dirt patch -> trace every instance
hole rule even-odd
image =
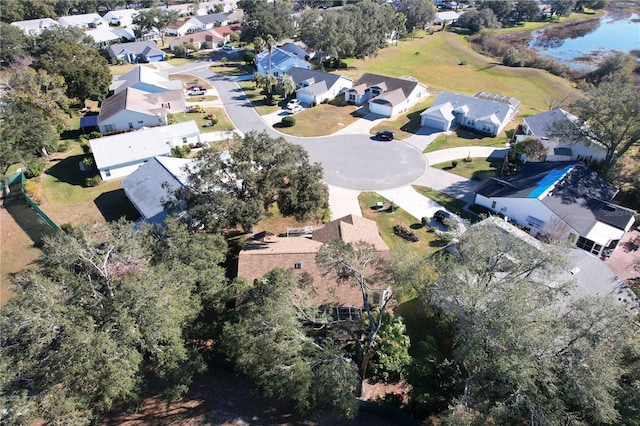
[[[185,88],[188,88],[192,86],[197,85],[202,87],[208,89],[212,88],[211,84],[204,80],[197,77],[193,75],[185,74],[172,74],[170,77],[171,80],[181,80]]]

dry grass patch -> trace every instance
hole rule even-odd
[[[187,74],[173,74],[170,76],[170,80],[180,80],[183,82],[183,86],[186,88],[196,85],[200,86],[207,89],[213,88],[211,84],[205,80],[193,75]]]

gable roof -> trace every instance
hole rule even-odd
[[[297,67],[292,67],[287,72],[292,78],[297,87],[304,83],[307,85],[307,89],[312,93],[319,94],[325,92],[335,84],[342,78],[351,81],[351,79],[340,75]]]
[[[184,35],[173,40],[170,44],[174,46],[178,44],[198,42],[204,42],[208,41],[215,42],[220,42],[225,40],[225,37],[216,30],[218,29],[210,29],[201,31]]]
[[[556,109],[527,117],[523,118],[523,120],[533,135],[538,138],[547,138],[547,128],[553,123],[559,120],[569,122],[573,122],[573,116],[566,111],[560,108],[556,108]]]
[[[183,88],[181,80],[169,80],[167,71],[157,70],[147,66],[139,65],[130,71],[122,75],[115,77],[110,89],[119,92],[126,88],[131,87],[148,92],[152,92],[172,90],[180,90]]]
[[[514,111],[518,109],[520,102],[514,98],[481,92],[473,96],[464,95],[450,92],[442,92],[438,96],[431,107],[422,112],[421,115],[432,115],[434,112],[439,113],[443,105],[450,104],[453,111],[461,109],[468,118],[479,120],[489,120],[497,124],[502,123],[513,114]]]
[[[111,57],[118,57],[123,54],[131,54],[138,55],[143,54],[148,56],[151,55],[165,54],[158,47],[156,43],[152,41],[141,41],[137,42],[132,42],[126,43],[114,44],[110,46],[108,52]]]
[[[408,76],[397,78],[368,73],[364,73],[358,80],[353,88],[351,89],[361,93],[368,88],[376,86],[381,87],[386,92],[390,92],[399,89],[401,90],[404,97],[407,98],[420,83],[412,77]]]
[[[89,14],[71,15],[58,18],[58,22],[62,25],[67,26],[80,26],[93,24],[98,25],[101,23],[107,23],[98,13],[87,13]]]
[[[605,223],[618,229],[624,229],[634,215],[633,211],[610,202],[619,190],[604,180],[595,172],[582,163],[566,162],[526,162],[518,174],[507,180],[492,178],[486,179],[476,189],[476,193],[491,198],[537,198],[557,216],[582,235],[586,235],[597,222]]]
[[[382,239],[376,222],[351,214],[332,221],[321,228],[314,230],[312,234],[312,240],[325,243],[338,238],[348,243],[354,243],[358,241],[365,241],[374,245],[377,250],[382,251],[389,251],[388,247]]]
[[[59,25],[59,23],[54,20],[50,18],[40,18],[42,19],[37,19],[18,21],[12,22],[11,24],[23,30],[23,32],[27,35],[31,33],[38,34],[44,30]]]
[[[270,61],[271,69],[281,69],[284,73],[294,66],[303,67],[302,65],[307,65],[310,69],[310,64],[306,61],[299,59],[296,55],[276,47],[272,47],[271,58],[269,56],[269,49],[265,49],[256,56],[256,63],[259,63],[261,68],[268,71]],[[281,67],[288,63],[292,65],[288,67]]]
[[[220,13],[212,13],[214,14],[209,14],[196,16],[189,19],[189,21],[196,22],[196,21],[204,25],[217,23],[222,22],[226,22],[228,19],[226,14]]]
[[[95,42],[98,43],[110,41],[120,40],[121,36],[115,32],[109,29],[103,28],[96,28],[94,29],[90,29],[85,32],[88,36],[92,37]]]
[[[145,220],[152,223],[161,223],[168,215],[164,209],[164,201],[170,198],[173,191],[185,185],[186,179],[186,169],[193,160],[187,159],[155,156],[137,170],[122,180],[121,184],[128,198]]]
[[[127,88],[106,99],[102,102],[101,109],[99,116],[99,123],[102,123],[120,112],[125,110],[134,111],[145,114],[151,115],[164,114],[165,110],[163,103],[182,100],[184,93],[182,90],[171,90],[155,93],[151,93],[131,87]]]
[[[299,59],[306,60],[307,56],[309,55],[307,51],[306,51],[301,47],[294,43],[289,42],[284,44],[279,48],[281,49],[297,56]]]
[[[191,136],[200,133],[195,121],[189,121],[170,125],[145,128],[135,131],[118,134],[90,140],[90,143],[97,167],[101,169],[107,169],[118,165],[140,161],[156,156],[167,155],[179,139],[181,144],[182,137]]]

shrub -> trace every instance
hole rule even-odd
[[[73,226],[69,223],[65,223],[60,225],[60,229],[64,232],[68,234],[72,233],[73,231]]]
[[[281,120],[281,124],[285,127],[292,127],[294,126],[296,122],[294,117],[290,116],[286,116]]]
[[[458,161],[457,160],[453,160],[452,163],[452,167],[454,168],[458,165]]]
[[[89,157],[85,157],[82,161],[82,163],[86,171],[95,171],[96,168],[94,158],[90,156]]]
[[[417,242],[419,241],[419,237],[412,231],[400,225],[394,225],[393,228],[393,232],[397,235],[406,240],[412,242]]]
[[[70,140],[66,140],[64,141],[59,143],[55,148],[56,151],[59,152],[64,152],[68,150],[70,146]]]
[[[98,175],[96,175],[85,179],[85,186],[88,187],[94,187],[98,186],[101,182],[101,177]]]
[[[192,107],[186,112],[193,113],[204,113],[205,111],[205,109],[200,105],[196,105]]]
[[[89,144],[83,141],[81,144],[81,148],[84,154],[88,154],[91,153],[91,148]]]
[[[24,185],[25,191],[27,195],[32,201],[38,205],[40,205],[41,201],[40,199],[42,195],[42,189],[40,185],[38,179],[30,179],[25,181]]]
[[[27,179],[31,179],[40,176],[46,167],[46,163],[44,159],[36,159],[28,162],[24,171],[24,174]]]
[[[430,223],[430,219],[427,217],[422,217],[421,220],[421,224],[422,224],[424,228],[428,228]]]

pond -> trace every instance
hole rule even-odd
[[[542,31],[535,31],[529,46],[542,56],[553,59],[558,62],[579,70],[590,70],[596,67],[595,61],[613,51],[629,52],[640,49],[640,16],[636,13],[626,14],[613,14],[585,24],[582,30],[570,31],[564,33],[551,35]]]

